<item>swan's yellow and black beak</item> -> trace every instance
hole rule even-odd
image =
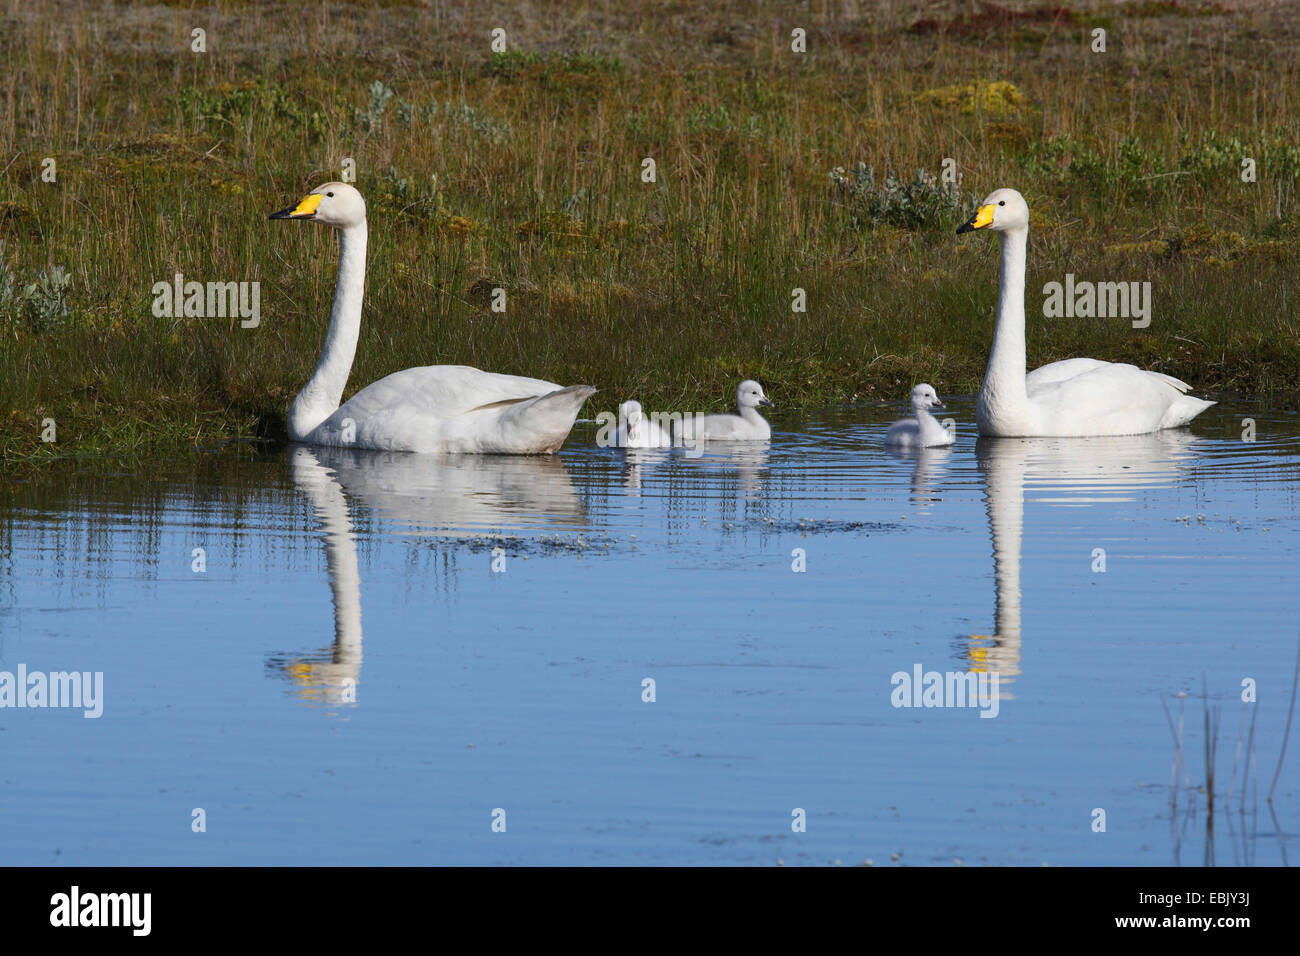
[[[992,223],[995,207],[992,203],[978,207],[971,219],[956,229],[957,235],[987,227]]]
[[[313,219],[317,209],[324,197],[320,194],[309,194],[300,201],[295,207],[278,211],[269,215],[269,220],[286,219]]]

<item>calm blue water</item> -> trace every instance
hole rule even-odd
[[[0,670],[103,672],[103,716],[90,720],[74,709],[0,709],[0,864],[777,864],[1281,864],[1300,855],[1300,739],[1292,739],[1271,815],[1266,804],[1288,712],[1300,627],[1300,420],[1264,410],[1219,405],[1187,430],[1133,439],[976,442],[971,402],[956,402],[959,440],[951,450],[897,458],[879,445],[898,408],[865,407],[776,421],[771,446],[686,455],[593,448],[594,427],[581,425],[557,459],[438,459],[289,448],[261,456],[243,448],[136,476],[66,475],[37,486],[11,486],[0,506]],[[996,671],[997,707],[892,707],[894,673]],[[1202,675],[1219,715],[1216,815],[1206,828]],[[1169,790],[1176,748],[1162,700],[1185,729],[1176,811]],[[1256,441],[1240,440],[1242,415],[1257,419]],[[1256,682],[1257,703],[1241,703],[1245,680]],[[194,809],[205,811],[206,832],[192,832]]]

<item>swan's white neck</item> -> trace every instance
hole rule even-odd
[[[918,425],[919,434],[923,441],[928,441],[947,435],[944,427],[929,410],[928,400],[925,400],[926,404],[919,402],[913,404],[913,409]]]
[[[1026,389],[1025,310],[1024,306],[1027,226],[1001,232],[1001,264],[999,296],[995,334],[986,372],[977,401],[977,416],[983,433],[999,433],[989,426],[995,420],[1004,423],[1018,423],[1029,417],[1030,409]]]
[[[337,280],[328,330],[318,365],[313,375],[294,400],[289,413],[288,426],[291,439],[302,441],[339,407],[354,358],[359,335],[364,288],[367,238],[367,228],[364,219],[360,224],[339,230],[340,253]]]
[[[758,424],[767,422],[754,406],[746,406],[738,405],[739,415],[748,422],[752,424]]]

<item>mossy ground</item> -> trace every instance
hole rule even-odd
[[[1030,363],[1081,355],[1138,363],[1191,381],[1199,392],[1238,392],[1293,404],[1300,395],[1300,328],[1294,315],[1300,252],[1298,74],[1300,17],[1272,3],[986,4],[936,2],[919,18],[913,4],[627,2],[277,5],[220,1],[208,6],[7,3],[0,14],[0,49],[9,68],[0,90],[0,235],[9,269],[23,282],[58,264],[72,273],[67,316],[49,329],[12,317],[0,323],[0,467],[30,472],[54,456],[175,454],[238,437],[279,435],[288,403],[314,367],[332,294],[337,244],[324,228],[265,219],[353,159],[371,222],[367,308],[350,392],[401,367],[443,362],[601,386],[588,415],[635,395],[649,408],[723,409],[741,377],[756,377],[785,408],[902,396],[920,379],[949,394],[976,390],[987,358],[997,284],[997,244],[986,236],[954,237],[949,221],[904,228],[869,222],[831,186],[830,170],[862,161],[905,177],[954,159],[966,195],[1014,185],[1033,208],[1028,289]],[[1156,315],[1145,331],[1122,320],[1047,320],[1036,314],[1036,290],[1071,271],[1079,279],[1152,281]],[[155,319],[150,288],[180,271],[187,279],[261,282],[261,327],[243,330],[236,319]],[[504,28],[510,53],[490,51],[492,28]],[[1242,182],[1242,157],[1257,160],[1257,182]],[[490,310],[492,288],[507,290],[506,313]],[[1107,53],[1091,52],[1094,27],[1107,30]],[[807,30],[807,53],[790,51],[794,28]],[[207,53],[191,52],[193,28],[206,30]],[[57,443],[39,441],[45,418],[57,422]],[[806,290],[807,312],[791,312],[793,288]],[[56,159],[57,182],[42,181],[44,158]],[[655,159],[657,182],[642,182],[644,158]]]

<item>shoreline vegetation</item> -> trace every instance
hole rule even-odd
[[[632,397],[653,411],[729,411],[738,381],[756,378],[782,410],[905,398],[918,381],[951,396],[977,391],[992,342],[998,246],[953,235],[981,197],[1002,185],[1022,191],[1032,211],[1026,305],[1029,367],[1083,354],[1181,377],[1201,396],[1238,395],[1292,408],[1300,398],[1300,198],[1300,11],[1264,0],[934,4],[887,2],[788,4],[578,0],[538,5],[343,3],[317,8],[220,0],[204,10],[135,3],[35,5],[0,2],[0,51],[11,68],[0,91],[0,474],[32,476],[57,458],[135,461],[253,438],[282,439],[287,406],[316,366],[333,294],[338,242],[328,229],[277,230],[265,217],[353,164],[372,230],[363,328],[347,394],[411,365],[460,364],[601,388],[580,416],[590,419]],[[1121,318],[1044,318],[1042,289],[1068,281],[1147,284],[1148,328]],[[179,276],[202,283],[258,283],[259,319],[155,315],[154,286]],[[806,30],[806,53],[791,51],[794,29]],[[506,53],[490,49],[495,27],[505,29]],[[1096,29],[1106,30],[1106,53],[1093,52]]]

